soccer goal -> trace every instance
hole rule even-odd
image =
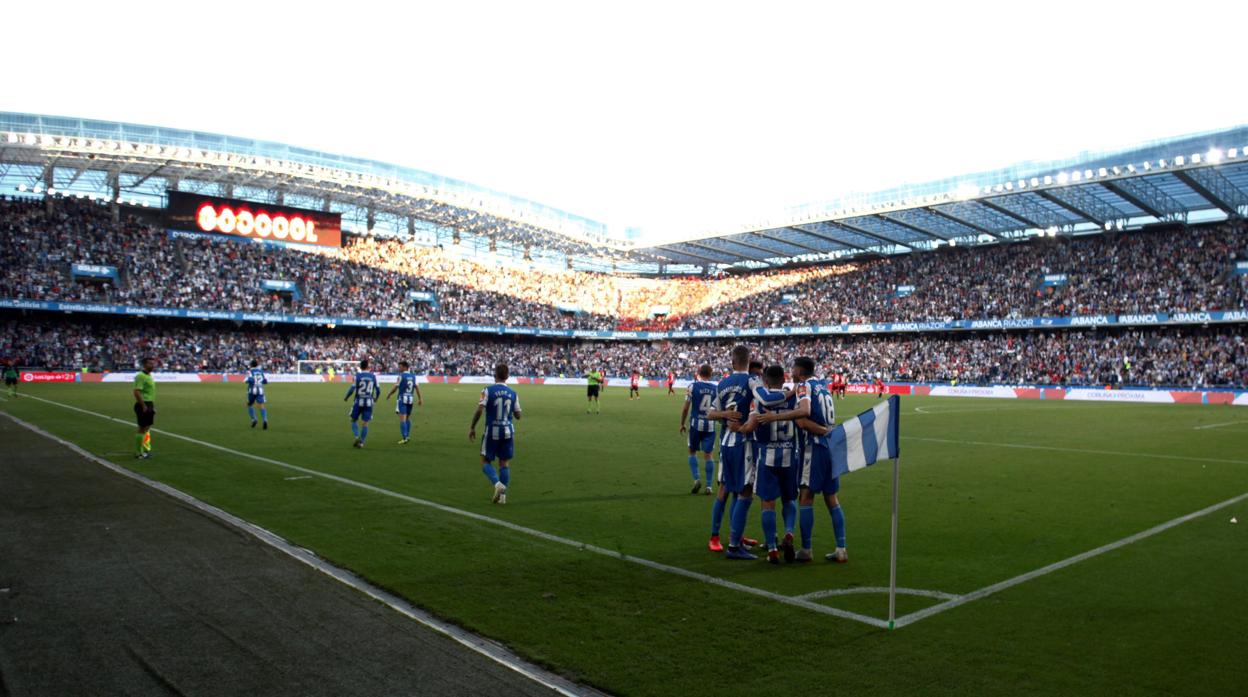
[[[303,375],[314,375],[328,374],[332,371],[336,375],[340,375],[354,373],[358,365],[358,360],[342,359],[332,360],[297,360],[297,373]]]

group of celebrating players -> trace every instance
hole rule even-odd
[[[844,394],[844,380],[838,377],[827,380],[816,379],[814,361],[806,357],[794,358],[791,368],[793,387],[785,389],[785,368],[752,360],[747,346],[735,346],[731,353],[732,373],[715,383],[710,365],[700,366],[696,380],[688,386],[679,430],[688,437],[689,466],[693,481],[692,493],[712,493],[711,483],[716,422],[721,422],[718,488],[712,506],[709,549],[733,560],[752,560],[758,557],[749,550],[759,542],[743,535],[754,495],[761,499],[761,520],[767,561],[773,564],[813,561],[814,496],[821,494],[832,520],[836,548],[824,558],[840,563],[848,562],[844,514],[838,498],[840,482],[833,472],[828,434],[832,432],[836,417],[831,384]],[[726,550],[721,541],[720,533],[726,507],[729,519],[729,538]],[[776,506],[779,499],[784,535],[778,536]],[[705,486],[699,476],[698,451],[704,455]],[[795,546],[795,527],[800,534],[800,549]]]

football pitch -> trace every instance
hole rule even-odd
[[[410,445],[401,445],[392,401],[379,404],[365,450],[352,449],[344,384],[269,384],[271,430],[249,429],[242,384],[160,384],[153,460],[134,461],[129,384],[22,385],[23,398],[0,401],[0,409],[94,453],[265,528],[456,624],[500,642],[532,661],[607,692],[632,695],[827,694],[1233,694],[1244,690],[1248,618],[1248,408],[902,397],[898,628],[886,630],[892,469],[884,462],[842,479],[850,564],[822,562],[833,543],[828,512],[816,503],[815,563],[801,566],[731,561],[706,550],[712,497],[691,494],[684,438],[678,431],[682,398],[653,388],[631,403],[624,388],[606,390],[601,415],[585,413],[584,387],[517,386],[523,407],[507,505],[495,505],[467,429],[481,388],[468,385],[425,385]],[[873,405],[875,397],[853,396],[837,403],[839,421]],[[758,502],[754,502],[748,534],[761,538]]]

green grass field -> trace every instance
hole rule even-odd
[[[1248,499],[1146,538],[890,631],[605,555],[157,433],[152,461],[132,460],[132,427],[25,397],[0,402],[0,408],[127,467],[257,523],[469,629],[493,638],[574,679],[619,694],[731,695],[776,690],[789,694],[1236,694],[1244,690],[1248,645]],[[507,506],[495,506],[467,430],[479,387],[428,385],[410,445],[400,447],[392,402],[380,406],[366,450],[353,449],[340,385],[270,384],[270,431],[248,428],[242,385],[160,385],[156,428],[783,596],[887,585],[891,466],[884,463],[844,478],[841,497],[848,521],[850,563],[774,567],[761,562],[730,562],[706,550],[711,497],[690,495],[683,437],[677,432],[681,400],[653,389],[631,403],[623,389],[607,390],[602,416],[585,414],[583,388],[519,387],[524,408]],[[1248,411],[1230,407],[1164,406],[903,397],[899,586],[962,596],[1248,493]],[[131,421],[127,384],[23,385],[23,393]],[[885,594],[866,592],[817,598],[813,602],[881,619],[888,612]],[[831,551],[831,527],[825,510],[816,508],[815,552]],[[938,598],[899,596],[899,616],[936,605]],[[852,397],[837,404],[841,419],[874,404],[872,397]],[[755,503],[749,531],[761,537]]]

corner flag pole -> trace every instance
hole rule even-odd
[[[893,459],[893,486],[891,532],[890,571],[888,626],[889,630],[894,629],[897,561],[898,515],[899,483],[899,457]]]

